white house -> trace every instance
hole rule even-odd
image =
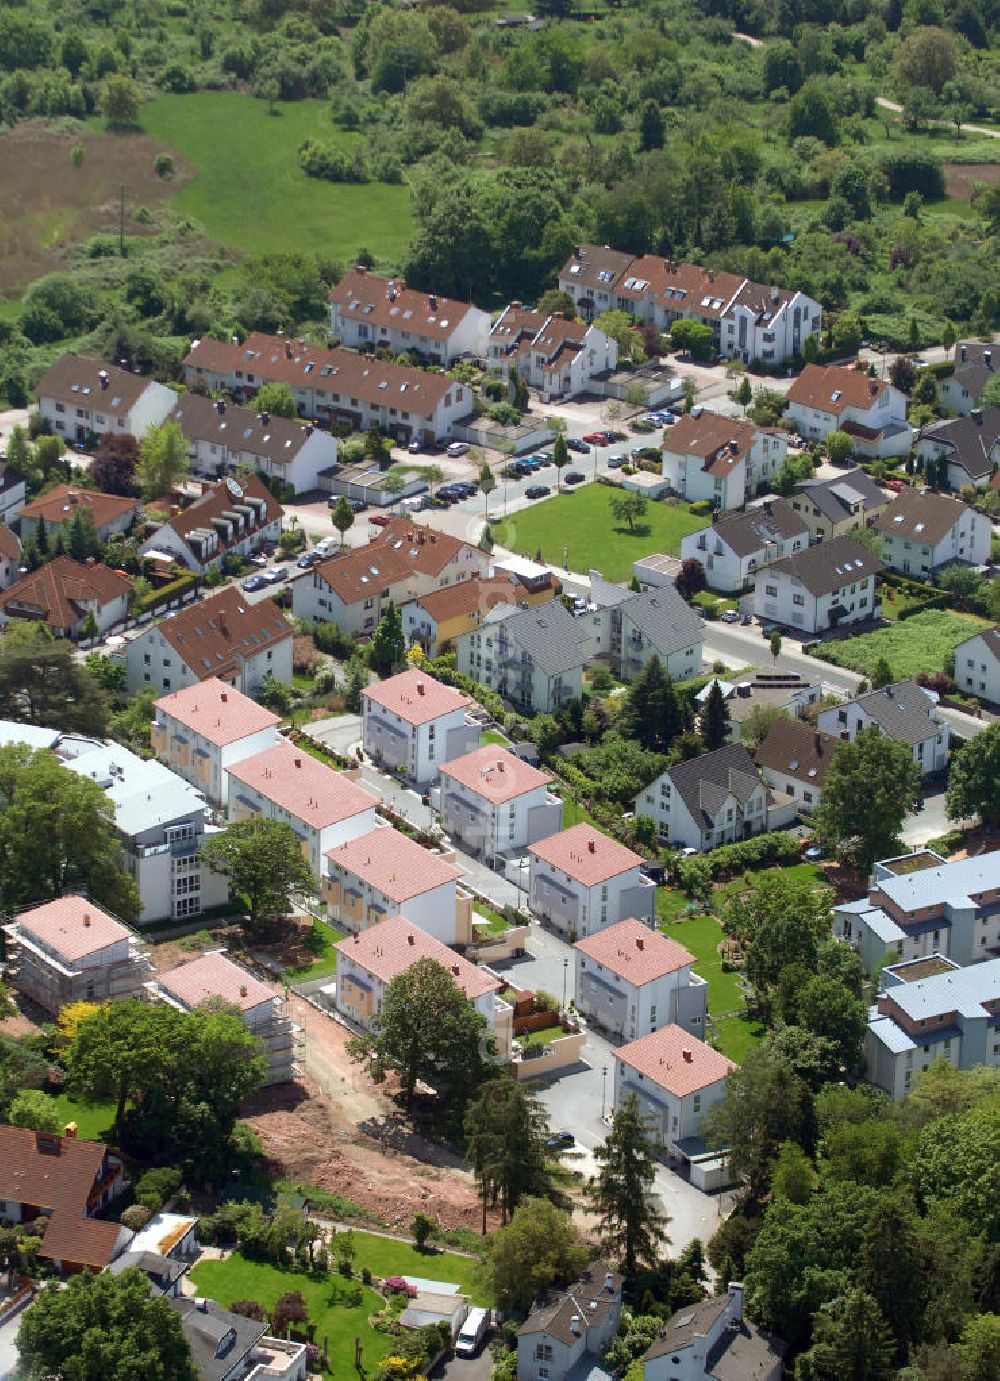
[[[1000,1038],[995,1017],[1000,1000],[1000,958],[965,970],[936,952],[925,959],[912,960],[881,970],[880,992],[867,1029],[865,1045],[866,1078],[898,1101],[911,1092],[919,1074],[938,1059],[944,1058],[956,1069],[969,1070],[980,1066],[1000,1068]]]
[[[699,560],[704,568],[708,585],[711,589],[724,592],[737,592],[747,589],[758,571],[774,561],[801,551],[809,545],[810,535],[807,525],[785,499],[764,501],[761,506],[725,516],[710,526],[684,536],[681,543],[681,558]]]
[[[955,647],[955,682],[962,691],[992,704],[1000,703],[1000,625],[980,631]]]
[[[769,786],[793,798],[798,812],[805,815],[812,815],[821,801],[823,787],[840,740],[832,735],[813,728],[801,720],[783,715],[775,719],[766,737],[754,752],[754,761]]]
[[[705,1114],[724,1097],[727,1076],[738,1067],[713,1048],[675,1024],[662,1027],[614,1050],[614,1105],[618,1109],[629,1095],[636,1094],[641,1110],[651,1125],[651,1132],[671,1159],[690,1160],[690,1150],[682,1145],[688,1138],[699,1138]]]
[[[489,611],[479,628],[455,639],[457,669],[526,711],[551,713],[582,693],[582,673],[590,655],[589,636],[583,620],[576,620],[559,601],[553,600],[539,607],[523,609],[501,604]]]
[[[953,496],[905,487],[875,520],[874,527],[882,535],[882,558],[888,569],[926,579],[943,566],[956,562],[977,566],[983,565],[990,555],[992,524],[988,517]]]
[[[655,911],[655,884],[641,872],[642,857],[588,824],[581,823],[529,845],[529,905],[535,914],[574,941],[629,917],[651,922]]]
[[[55,1017],[64,1005],[80,1001],[101,1002],[139,996],[152,970],[146,949],[134,931],[85,897],[69,894],[34,908],[25,909],[3,927],[7,946],[5,982]]]
[[[199,573],[221,568],[224,556],[246,558],[278,542],[281,532],[282,508],[256,474],[238,479],[230,476],[214,483],[204,482],[201,495],[187,507],[172,516],[152,533],[141,546],[139,556],[182,566]]]
[[[452,535],[414,522],[409,518],[395,517],[368,544],[332,555],[293,584],[293,615],[323,622],[336,622],[345,632],[371,634],[390,603],[400,610],[410,601],[440,589],[489,574],[489,556],[479,548]]]
[[[381,1009],[386,990],[393,980],[419,960],[429,958],[441,965],[453,978],[477,1012],[484,1018],[488,1032],[495,1037],[498,1057],[506,1064],[511,1059],[513,1008],[499,996],[504,983],[488,970],[470,963],[404,917],[396,915],[345,938],[336,944],[337,960],[336,1006],[340,1012],[363,1028],[368,1028]]]
[[[216,479],[235,472],[250,469],[266,478],[278,478],[299,494],[318,489],[320,473],[337,467],[337,440],[329,432],[315,426],[265,412],[259,412],[188,390],[180,396],[171,415],[187,440],[192,471]]]
[[[264,751],[278,743],[279,717],[226,683],[214,677],[161,698],[154,703],[155,718],[151,727],[151,746],[161,762],[194,786],[215,806],[225,806],[228,799],[228,768],[230,764]]]
[[[0,523],[9,525],[17,518],[27,499],[27,483],[25,475],[13,466],[4,461],[0,461]]]
[[[355,932],[377,924],[389,916],[400,915],[446,945],[467,944],[471,939],[471,898],[458,888],[461,872],[439,852],[432,852],[383,821],[375,829],[339,844],[326,852],[326,866],[321,882],[321,898],[326,902],[328,919],[340,929]]]
[[[344,274],[330,294],[330,332],[341,344],[363,352],[386,348],[396,354],[415,352],[435,363],[448,365],[463,357],[484,358],[490,325],[490,314],[470,304],[407,287],[404,281],[371,273],[361,264]]]
[[[136,882],[141,902],[140,922],[186,918],[225,903],[229,896],[228,881],[200,861],[199,848],[214,828],[208,823],[207,801],[194,787],[154,759],[143,759],[120,745],[108,741],[65,761],[69,769],[97,783],[104,791],[114,810],[114,825],[122,845],[122,866]]]
[[[478,629],[488,611],[500,604],[527,603],[533,605],[547,602],[554,598],[556,585],[552,574],[545,568],[545,580],[537,592],[531,591],[525,581],[510,573],[498,574],[492,578],[482,579],[477,575],[410,600],[402,609],[402,624],[409,645],[418,643],[430,658],[451,646],[459,635]]]
[[[709,500],[720,510],[729,511],[739,509],[756,494],[769,487],[774,474],[787,456],[787,434],[776,428],[764,428],[704,409],[696,418],[693,412],[680,417],[674,426],[665,429],[662,446],[662,474],[674,491],[689,501]]]
[[[832,431],[843,431],[851,437],[855,454],[871,459],[907,455],[916,432],[906,421],[906,396],[886,381],[872,378],[862,371],[808,363],[786,393],[786,410],[803,438],[823,440]]]
[[[19,538],[4,523],[0,522],[0,590],[8,588],[20,578],[21,544]]]
[[[917,455],[924,459],[945,460],[948,486],[957,491],[968,485],[979,489],[989,486],[1000,462],[1000,405],[974,407],[967,415],[935,421],[921,429],[916,448]]]
[[[185,377],[189,387],[197,383],[211,391],[228,389],[239,403],[252,398],[263,383],[279,381],[291,387],[300,416],[329,424],[340,421],[361,432],[375,426],[402,441],[436,442],[447,438],[454,423],[473,412],[473,391],[447,376],[383,361],[342,348],[328,349],[278,335],[253,332],[242,345],[205,338],[194,342],[185,360]]]
[[[664,1025],[677,1025],[702,1039],[704,1035],[707,1009],[707,982],[691,971],[696,958],[679,943],[630,917],[576,942],[575,999],[579,1013],[615,1037],[629,1042]]]
[[[103,633],[126,620],[131,584],[127,578],[92,558],[81,564],[67,556],[60,556],[16,580],[0,594],[0,626],[15,619],[44,622],[56,637],[80,638],[84,633],[84,626],[89,614],[93,615],[98,633]]]
[[[704,624],[696,611],[671,587],[633,591],[605,580],[597,570],[591,570],[588,608],[575,617],[589,636],[589,652],[592,657],[606,657],[614,674],[625,681],[632,681],[654,657],[658,658],[665,672],[676,680],[689,679],[700,672],[704,637]]]
[[[348,773],[334,770],[286,740],[280,739],[273,747],[229,766],[228,818],[234,820],[260,817],[287,822],[300,840],[303,854],[317,879],[324,873],[324,855],[334,846],[375,829],[377,798],[356,783]]]
[[[551,1289],[536,1299],[528,1316],[517,1332],[517,1381],[567,1381],[593,1374],[589,1368],[599,1368],[602,1353],[618,1332],[621,1320],[622,1276],[601,1261],[593,1261],[578,1280],[564,1289]]]
[[[40,415],[49,428],[74,445],[85,442],[89,435],[131,435],[141,440],[152,427],[163,422],[172,410],[177,396],[173,390],[157,382],[111,365],[65,353],[40,378],[35,389]]]
[[[527,308],[516,302],[505,308],[491,328],[488,347],[489,362],[505,379],[515,372],[530,385],[539,390],[543,401],[571,398],[594,387],[595,376],[614,369],[618,360],[618,342],[597,327],[574,319],[567,319],[563,313],[546,314]]]
[[[293,629],[275,603],[268,598],[251,605],[241,591],[231,586],[209,599],[190,604],[160,622],[146,627],[128,641],[125,656],[129,691],[149,688],[161,694],[212,679],[219,679],[248,694],[258,690],[269,675],[282,682],[291,682]]]
[[[784,1371],[783,1358],[787,1348],[784,1341],[760,1329],[744,1318],[744,1286],[739,1283],[730,1283],[726,1294],[712,1297],[683,1307],[674,1314],[643,1356],[643,1381],[780,1381]]]
[[[764,832],[768,826],[768,792],[748,751],[742,744],[729,744],[713,752],[679,762],[662,773],[635,797],[635,814],[654,819],[659,838],[679,848],[710,849]]]
[[[804,632],[816,634],[851,623],[869,621],[876,615],[876,578],[883,568],[882,561],[867,548],[848,537],[837,537],[772,563],[756,573],[754,581],[754,613],[758,618]]]
[[[967,340],[956,343],[954,361],[954,374],[938,381],[939,400],[950,410],[961,415],[967,415],[978,405],[984,391],[994,376],[997,365],[1000,361],[1000,348],[994,343]]]
[[[916,681],[908,680],[876,690],[839,705],[822,710],[816,720],[819,729],[844,741],[853,741],[860,729],[874,726],[887,737],[910,746],[914,760],[923,775],[941,771],[947,766],[951,730],[940,719],[936,696],[922,688]]]
[[[887,491],[882,489],[860,468],[855,468],[823,481],[810,480],[797,485],[789,499],[793,511],[802,518],[816,542],[845,535],[866,524],[887,506]]]
[[[480,732],[478,724],[470,717],[468,697],[417,668],[409,668],[395,676],[368,686],[361,694],[362,742],[365,752],[391,770],[401,768],[409,780],[422,785],[434,781],[442,765],[478,746]]]
[[[266,1084],[289,1082],[297,1075],[296,1058],[303,1042],[302,1030],[287,1016],[287,1001],[227,956],[223,949],[206,953],[159,975],[145,985],[151,1000],[166,1003],[182,1012],[192,1012],[206,1002],[218,1000],[237,1007],[247,1028],[261,1043],[267,1062]]]
[[[523,851],[528,845],[562,829],[562,799],[550,790],[552,776],[523,761],[502,747],[487,745],[441,765],[439,806],[442,829],[466,848],[493,858]]]
[[[50,551],[54,547],[58,530],[72,523],[78,513],[88,518],[98,539],[104,542],[114,535],[125,533],[137,519],[142,506],[138,498],[120,496],[82,488],[79,484],[60,484],[43,492],[22,507],[19,517],[20,534],[25,540],[36,537],[40,520],[45,524]]]

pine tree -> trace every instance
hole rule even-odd
[[[387,675],[404,662],[406,647],[400,614],[391,600],[373,634],[370,650],[370,661],[373,668],[380,675]]]
[[[883,1314],[875,1299],[861,1288],[853,1288],[838,1296],[822,1307],[814,1317],[812,1348],[801,1357],[797,1373],[806,1381],[886,1381],[892,1373],[893,1341]]]
[[[547,1198],[561,1207],[568,1207],[563,1194],[557,1188],[548,1169],[546,1143],[549,1133],[546,1115],[541,1103],[506,1073],[487,1082],[467,1110],[465,1119],[466,1149],[482,1197],[483,1233],[487,1231],[487,1207],[500,1205],[501,1224],[505,1224],[525,1197]]]
[[[727,740],[730,722],[729,710],[717,678],[712,681],[710,689],[700,715],[700,733],[706,748],[710,751],[720,748]]]
[[[49,547],[46,525],[43,516],[38,516],[34,537],[36,547],[39,554],[43,558],[48,555]]]
[[[631,686],[622,709],[620,720],[621,730],[626,736],[635,738],[644,747],[653,751],[663,751],[678,734],[682,733],[689,727],[691,715],[687,701],[679,697],[670,678],[664,671],[658,657],[654,656],[642,670]]]
[[[668,1220],[656,1207],[652,1192],[657,1167],[656,1148],[650,1126],[641,1112],[637,1096],[633,1093],[628,1096],[615,1114],[608,1137],[594,1153],[600,1169],[588,1188],[589,1203],[599,1218],[598,1232],[604,1247],[620,1261],[626,1277],[633,1277],[641,1263],[654,1268],[659,1259],[661,1247],[667,1243],[666,1228]]]
[[[557,490],[561,490],[561,475],[563,469],[569,461],[569,451],[564,433],[560,432],[556,436],[553,446],[552,457],[553,463],[557,470]]]
[[[82,563],[86,560],[88,553],[86,535],[81,514],[78,508],[68,526],[68,547],[69,555],[75,560]]]

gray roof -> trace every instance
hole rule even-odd
[[[712,752],[676,764],[664,773],[678,792],[694,819],[703,825],[710,825],[726,797],[731,794],[742,805],[761,783],[750,752],[742,744],[730,744]]]
[[[107,741],[65,763],[69,769],[96,782],[105,792],[114,809],[116,826],[125,837],[133,838],[149,830],[204,812],[206,805],[204,797],[192,786],[155,759],[142,759],[119,744]]]
[[[988,406],[977,410],[979,417],[967,415],[935,422],[924,428],[921,440],[933,442],[945,451],[948,462],[960,465],[972,480],[988,478],[992,470],[991,451],[1000,439],[1000,406]]]
[[[267,1325],[231,1312],[211,1300],[203,1300],[200,1307],[195,1298],[177,1297],[168,1301],[180,1316],[182,1329],[191,1349],[194,1362],[203,1381],[222,1381],[267,1331]]]
[[[622,607],[622,613],[649,641],[661,656],[667,657],[677,651],[702,642],[704,637],[704,625],[697,613],[675,590],[664,588],[654,591],[635,594]]]
[[[572,1320],[578,1318],[583,1329],[603,1323],[613,1302],[620,1300],[623,1277],[600,1260],[592,1262],[576,1282],[562,1290],[550,1290],[536,1300],[528,1317],[518,1331],[518,1336],[542,1333],[555,1337],[567,1345],[571,1345],[574,1339]]]
[[[757,579],[771,578],[776,574],[784,574],[798,579],[814,598],[829,594],[845,586],[880,573],[884,564],[876,555],[849,537],[840,536],[780,559],[758,572]]]
[[[782,1374],[782,1362],[787,1346],[782,1340],[766,1333],[742,1318],[732,1326],[725,1327],[706,1357],[704,1376],[715,1381],[768,1381]],[[675,1313],[644,1355],[644,1360],[667,1356],[691,1346],[695,1339],[705,1337],[717,1322],[730,1303],[729,1295],[721,1295],[686,1306]]]
[[[877,1009],[873,1009],[869,1022],[869,1033],[875,1038],[892,1054],[896,1055],[905,1053],[916,1049],[916,1044],[906,1032],[889,1016],[878,1013]]]
[[[996,659],[1000,659],[1000,625],[990,628],[980,629],[969,638],[956,646],[955,652],[956,656],[976,638],[981,637],[991,655]]]
[[[900,742],[919,743],[940,732],[941,726],[930,716],[935,701],[914,680],[908,680],[885,687],[856,698],[853,702],[875,723],[886,736]]]
[[[540,671],[547,675],[552,676],[583,666],[588,659],[584,647],[588,636],[581,625],[557,599],[526,610],[511,609],[507,606],[497,606],[487,617],[486,623],[501,623],[507,636],[526,652]]]
[[[883,894],[905,913],[946,903],[956,907],[972,907],[971,897],[1000,888],[1000,850],[882,880],[877,883],[877,891]]]
[[[866,898],[859,902],[835,908],[839,912],[847,911],[858,915],[861,923],[886,945],[894,943],[906,938],[906,933],[881,907],[872,907]]]
[[[886,994],[911,1020],[918,1021],[949,1012],[955,1012],[968,1018],[985,1017],[985,1005],[1000,1000],[1000,959],[994,959],[892,987]]]
[[[950,495],[919,490],[907,485],[874,521],[874,528],[890,537],[898,536],[933,546],[942,541],[970,510],[964,502]]]
[[[787,501],[779,498],[763,505],[726,517],[705,532],[714,534],[739,557],[749,556],[775,542],[808,535],[808,527]]]
[[[885,492],[875,484],[862,469],[858,468],[830,480],[817,482],[808,481],[796,486],[796,493],[801,492],[811,500],[825,517],[834,522],[839,522],[850,516],[855,505],[860,503],[864,511],[882,507],[886,502]]]
[[[619,585],[609,581],[597,570],[589,570],[591,601],[600,607],[618,607],[625,603],[633,597],[633,592],[629,590],[627,586]]]
[[[977,400],[994,375],[1000,359],[1000,345],[970,340],[956,343],[955,351],[955,379]],[[992,355],[988,365],[985,357],[987,350]]]
[[[26,483],[26,477],[22,472],[4,461],[0,461],[0,493],[4,493]]]
[[[108,1268],[111,1275],[116,1275],[129,1268],[136,1268],[144,1273],[152,1286],[164,1293],[187,1270],[184,1262],[149,1251],[127,1251],[112,1262]]]

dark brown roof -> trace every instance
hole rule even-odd
[[[704,530],[708,541],[714,534],[739,557],[749,556],[771,543],[808,535],[809,529],[799,514],[795,513],[788,501],[779,498],[740,513],[735,513]]]
[[[220,411],[217,401],[196,393],[186,391],[179,399],[169,419],[180,425],[183,434],[190,441],[205,441],[225,446],[231,451],[238,451],[265,458],[280,465],[291,464],[308,439],[309,433],[305,425],[295,420],[270,414],[267,424],[263,423],[259,411],[224,402]]]
[[[767,768],[810,785],[821,788],[830,769],[834,752],[840,744],[839,739],[815,729],[800,720],[782,715],[774,721],[765,739],[756,750],[754,758],[758,768]]]
[[[729,474],[737,463],[746,459],[759,433],[754,425],[705,410],[698,418],[688,413],[678,419],[676,425],[666,431],[663,442],[663,452],[674,455],[696,455],[703,461],[703,470],[716,477]]]
[[[704,1376],[712,1381],[768,1381],[782,1374],[782,1360],[788,1348],[784,1341],[763,1331],[743,1318],[733,1325],[724,1327],[705,1359]],[[674,1315],[644,1355],[644,1361],[671,1355],[692,1345],[696,1339],[706,1337],[719,1320],[729,1302],[728,1296],[721,1295],[686,1306]]]
[[[576,247],[570,259],[561,271],[560,277],[589,288],[610,292],[616,285],[617,280],[632,264],[632,256],[603,245],[583,244]]]
[[[157,632],[163,636],[200,680],[218,677],[223,679],[237,671],[243,662],[269,647],[273,647],[292,637],[293,631],[273,600],[265,599],[255,604],[249,604],[238,589],[230,588],[208,600],[191,605],[156,625]]]
[[[123,497],[82,488],[78,485],[62,484],[38,496],[23,507],[20,517],[31,520],[42,518],[46,524],[58,524],[72,520],[77,511],[91,514],[96,528],[99,529],[124,516],[137,513],[139,502],[136,498]]]
[[[0,606],[8,617],[24,617],[41,619],[54,629],[71,630],[86,616],[86,601],[95,601],[101,608],[129,592],[131,585],[126,578],[97,562],[82,564],[65,555],[24,576],[0,595]]]
[[[189,538],[199,530],[207,529],[218,536],[218,547],[212,551],[212,558],[225,553],[231,546],[236,545],[252,532],[258,532],[281,519],[284,510],[257,475],[248,475],[237,480],[227,479],[205,484],[199,498],[165,524],[188,546],[200,562],[201,555]],[[215,526],[214,521],[228,522],[232,530],[235,526],[234,520],[225,515],[234,513],[243,517],[245,525],[239,530],[234,530],[232,538],[225,537],[226,528]],[[155,547],[155,533],[150,541]],[[250,510],[240,515],[242,508]]]
[[[873,525],[876,529],[890,536],[897,536],[933,547],[943,540],[961,518],[972,511],[962,501],[949,495],[905,487],[875,520]]]
[[[329,295],[329,301],[335,305],[343,318],[362,321],[377,326],[404,329],[429,338],[447,340],[472,308],[466,303],[406,287],[404,282],[369,273],[361,268],[347,272]]]
[[[981,637],[989,651],[995,659],[1000,660],[1000,626],[980,629],[956,647],[956,654],[976,637]]]
[[[758,578],[771,577],[774,573],[796,577],[815,598],[829,594],[845,586],[879,573],[883,570],[883,562],[869,550],[847,536],[840,536],[813,546],[801,552],[782,558],[768,566],[758,574]]]
[[[921,440],[941,447],[950,463],[961,466],[973,481],[990,476],[993,466],[991,455],[994,447],[1000,444],[1000,406],[987,406],[975,410],[976,415],[966,415],[935,422],[923,429]]]
[[[957,343],[955,349],[955,380],[975,398],[978,398],[994,376],[1000,361],[1000,344],[968,340]],[[985,355],[988,351],[990,356],[988,363]]]
[[[865,410],[871,408],[889,385],[886,381],[871,378],[864,372],[832,366],[808,364],[786,393],[787,401],[832,414],[839,414],[849,406]]]
[[[96,360],[87,359],[71,354],[63,354],[39,380],[34,393],[40,399],[48,397],[76,406],[84,402],[91,407],[98,405],[101,412],[114,416],[126,416],[151,382],[144,377]],[[101,374],[107,375],[108,388],[101,389]]]
[[[374,590],[381,590],[415,572],[437,576],[468,544],[450,534],[432,529],[403,518],[394,518],[381,532],[379,536],[363,546],[335,555],[314,569],[346,605],[371,596]]]

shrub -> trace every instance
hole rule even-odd
[[[363,151],[358,149],[351,153],[315,140],[305,140],[298,150],[298,164],[308,176],[334,182],[351,183],[364,183],[368,181],[368,172]]]
[[[422,1211],[418,1211],[411,1221],[411,1232],[418,1250],[424,1250],[429,1239],[434,1235],[438,1225],[435,1220]]]
[[[680,861],[676,868],[678,881],[684,890],[695,893],[702,887],[706,878],[714,880],[724,876],[732,876],[748,868],[760,868],[794,863],[801,860],[801,845],[798,837],[782,832],[771,832],[762,834],[736,844],[726,845],[696,857]]]
[[[149,1170],[136,1181],[135,1192],[137,1203],[145,1206],[153,1213],[159,1212],[163,1206],[180,1187],[182,1180],[180,1172],[170,1166]]]
[[[167,153],[161,153],[156,155],[153,161],[153,166],[155,174],[162,179],[168,179],[172,177],[174,173],[174,161],[171,155]]]
[[[149,1208],[137,1203],[124,1210],[121,1216],[121,1224],[135,1232],[141,1231],[153,1216],[152,1212]]]

